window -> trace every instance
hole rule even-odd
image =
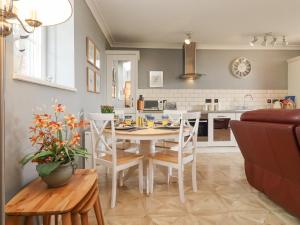
[[[75,90],[74,63],[74,34],[73,17],[70,20],[63,24],[46,28],[44,27],[37,28],[33,33],[29,34],[25,33],[20,25],[15,25],[13,30],[14,50],[14,78],[25,81],[66,89]]]

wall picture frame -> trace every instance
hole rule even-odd
[[[150,88],[162,88],[163,86],[163,71],[150,71],[149,80]]]
[[[101,67],[101,66],[100,51],[96,46],[95,49],[95,66],[99,71]]]
[[[86,40],[86,52],[87,62],[90,63],[90,64],[95,66],[95,49],[96,47],[94,43],[91,39],[87,37]]]
[[[95,92],[95,71],[92,69],[88,67],[87,68],[87,91],[90,92]]]
[[[95,91],[96,93],[100,93],[101,89],[101,77],[99,72],[96,72],[95,75]]]

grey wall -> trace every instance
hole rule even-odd
[[[5,157],[5,174],[6,200],[8,200],[25,184],[37,176],[35,169],[33,165],[29,165],[23,168],[17,163],[23,155],[32,150],[29,140],[28,127],[32,120],[32,111],[38,106],[51,105],[51,99],[56,98],[62,103],[66,105],[69,112],[76,113],[81,111],[88,112],[99,110],[99,105],[105,101],[105,97],[106,90],[105,85],[106,81],[105,76],[105,50],[108,46],[107,42],[102,32],[98,26],[84,0],[75,0],[74,12],[75,34],[75,85],[78,90],[77,92],[72,92],[34,84],[18,81],[12,79],[12,40],[8,39],[7,41],[5,82],[6,88],[5,94],[6,104],[6,136],[5,144],[6,148]],[[96,44],[101,51],[102,94],[94,94],[86,92],[86,64],[85,39],[88,35]]]
[[[139,76],[139,88],[149,88],[149,71],[154,70],[160,70],[164,71],[164,88],[168,89],[177,88],[181,89],[186,88],[217,89],[287,89],[287,59],[300,55],[300,51],[286,50],[197,50],[197,72],[207,74],[194,82],[179,79],[178,76],[183,73],[183,54],[182,50],[172,49],[140,49]],[[250,75],[243,79],[237,79],[231,74],[230,67],[232,61],[236,58],[242,56],[246,57],[252,62],[252,71]]]

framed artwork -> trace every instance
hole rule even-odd
[[[100,69],[101,68],[101,64],[100,61],[101,63],[100,58],[100,52],[98,48],[95,48],[95,65],[97,69]]]
[[[95,91],[96,93],[100,93],[101,87],[101,80],[100,73],[95,73]]]
[[[95,65],[95,45],[93,41],[87,37],[86,40],[86,52],[87,60],[91,65]]]
[[[163,71],[150,71],[150,87],[153,88],[159,88],[163,87]]]
[[[87,91],[90,92],[95,92],[95,73],[91,68],[87,67]]]

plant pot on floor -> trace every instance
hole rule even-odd
[[[60,187],[67,184],[70,180],[73,174],[74,174],[75,168],[73,162],[68,162],[70,163],[60,165],[60,166],[48,175],[46,176],[41,177],[44,182],[47,183],[47,184],[49,188],[53,188]]]

